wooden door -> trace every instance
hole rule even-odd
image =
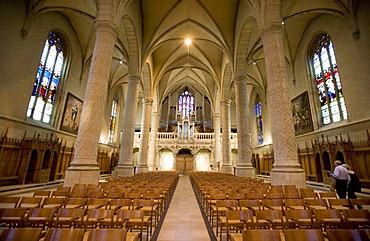
[[[192,171],[193,171],[193,165],[194,159],[192,155],[186,154],[181,154],[183,155],[178,155],[176,158],[176,172],[177,170],[180,174],[187,175]]]

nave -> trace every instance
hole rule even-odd
[[[142,175],[115,179],[109,178],[97,187],[87,186],[83,189],[80,184],[72,188],[69,192],[68,197],[62,198],[64,187],[59,187],[41,191],[29,192],[11,196],[20,198],[13,204],[13,209],[26,210],[20,219],[7,222],[4,213],[5,208],[10,209],[10,202],[6,205],[4,196],[0,197],[1,203],[0,220],[2,236],[0,240],[58,240],[57,234],[51,239],[49,233],[59,227],[69,230],[79,230],[81,239],[75,237],[71,240],[120,240],[119,235],[127,238],[121,240],[157,240],[167,241],[172,240],[230,240],[242,240],[243,236],[251,233],[253,237],[257,237],[259,232],[263,235],[279,235],[275,238],[263,240],[289,240],[292,230],[311,230],[320,238],[311,240],[339,240],[330,236],[331,229],[335,229],[336,233],[345,232],[341,236],[345,237],[350,233],[363,240],[368,240],[370,219],[368,210],[370,203],[368,197],[357,199],[363,201],[363,211],[359,210],[357,205],[350,206],[347,200],[337,199],[335,193],[314,191],[313,189],[299,189],[292,186],[288,187],[273,186],[260,179],[243,178],[221,173],[193,172],[190,176],[178,176],[178,173],[154,172],[146,176]],[[40,230],[40,234],[34,234],[35,239],[23,234],[22,239],[5,239],[6,230],[20,230],[26,226],[28,231],[33,228]],[[138,211],[145,212],[141,225],[131,223],[127,220],[120,223],[119,213],[123,213],[128,210]],[[46,222],[32,222],[33,213],[37,208],[48,209],[52,206],[58,210],[53,213],[53,217]],[[80,221],[62,223],[60,218],[61,210],[78,209],[82,215]],[[113,215],[109,217],[93,219],[91,209],[98,213],[102,210],[114,210]],[[115,234],[115,239],[109,238],[104,234],[95,234],[96,230],[106,231],[113,230],[128,230],[121,234]],[[272,211],[283,214],[277,219],[261,218],[261,214]],[[235,220],[230,217],[236,213],[240,214],[249,212],[250,218],[241,223],[241,215]],[[300,210],[307,214],[310,218],[293,218],[288,216]],[[323,210],[337,216],[331,216],[329,222],[319,218]],[[65,201],[60,206],[51,200],[57,199],[57,195]],[[152,200],[146,203],[151,207],[137,203],[143,199]],[[24,199],[39,196],[38,202]],[[350,215],[361,213],[365,214],[361,218]],[[154,192],[161,192],[160,198],[155,198]],[[120,203],[116,200],[129,200],[126,204]],[[77,204],[76,200],[83,200],[82,204]],[[104,192],[104,197],[96,198]],[[252,206],[253,201],[258,205]],[[235,233],[236,230],[245,232]],[[278,198],[281,202],[275,202]],[[140,226],[138,230],[133,229]],[[229,226],[229,222],[234,225]],[[347,238],[343,240],[352,240]]]

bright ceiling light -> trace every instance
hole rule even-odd
[[[192,40],[189,38],[188,37],[185,41],[185,44],[189,46],[191,44]]]

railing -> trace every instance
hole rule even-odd
[[[214,134],[212,133],[194,133],[194,134],[193,138],[199,140],[212,140],[214,136]]]

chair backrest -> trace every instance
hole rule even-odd
[[[45,217],[51,219],[54,217],[56,209],[54,208],[32,208],[29,212],[28,214],[28,218],[33,217]]]
[[[20,199],[20,197],[0,197],[0,208],[13,208],[17,207],[18,203]]]
[[[41,205],[42,199],[44,198],[38,197],[22,197],[19,203],[18,207],[40,207]]]
[[[319,197],[322,199],[337,199],[338,197],[336,193],[337,192],[319,192]]]
[[[52,228],[47,231],[44,241],[83,241],[85,230],[86,229],[76,229],[56,228]]]
[[[354,218],[368,219],[370,225],[370,214],[369,210],[365,209],[361,209],[357,210],[358,209],[353,209],[349,210],[350,209],[346,210],[342,210],[342,211],[344,215],[345,219]]]
[[[228,222],[230,220],[236,220],[248,222],[253,222],[253,213],[249,210],[230,210],[226,211],[226,222]]]
[[[308,198],[318,198],[317,192],[316,194],[313,189],[309,188],[301,188],[299,189],[301,196],[301,198],[305,199]]]
[[[126,240],[127,230],[123,229],[91,229],[89,233],[87,241],[124,241]]]
[[[32,241],[38,241],[42,230],[41,228],[18,228],[14,229],[7,229],[3,230],[0,236],[0,240],[3,241],[25,241],[23,240]]]
[[[368,241],[370,240],[365,230],[361,230],[343,229],[328,229],[326,230],[329,241]]]
[[[108,204],[108,199],[93,198],[89,198],[87,201],[87,208],[90,208],[92,206],[101,206],[102,208],[106,208]]]
[[[313,210],[313,213],[317,222],[320,222],[325,219],[341,219],[341,214],[337,211],[339,210],[327,209],[320,209],[318,210]]]
[[[39,190],[37,191],[35,191],[33,195],[33,197],[50,197],[50,196],[52,192],[53,191]]]
[[[64,204],[65,200],[65,198],[49,197],[50,198],[46,198],[43,200],[42,207],[49,205],[60,206],[62,206]]]
[[[324,241],[324,237],[322,231],[318,229],[286,229],[284,230],[285,240],[288,241],[298,241],[296,240],[303,241]]]
[[[109,201],[109,207],[110,209],[115,208],[128,207],[129,210],[131,203],[132,202],[128,199],[113,199]]]
[[[144,216],[144,211],[140,210],[124,210],[120,209],[118,210],[117,211],[117,220],[118,222],[130,219],[139,219],[143,220]]]
[[[285,207],[288,209],[290,208],[288,207],[303,207],[303,209],[307,208],[305,206],[305,201],[302,199],[285,199],[284,202]]]
[[[291,220],[306,219],[312,219],[312,214],[311,210],[285,210],[285,215],[287,220]]]
[[[329,208],[334,209],[348,209],[350,206],[349,200],[347,199],[327,199],[327,200],[329,204]]]
[[[366,209],[370,208],[370,199],[366,198],[367,199],[363,198],[360,198],[362,199],[351,199],[350,201],[353,207],[354,208],[358,208],[358,206],[362,206],[362,208]]]
[[[306,199],[306,201],[308,208],[310,208],[314,206],[320,206],[328,208],[326,207],[328,207],[326,199]]]
[[[253,230],[244,230],[242,234],[243,238],[243,241],[280,241],[281,239],[280,232],[277,230],[260,230],[257,229]]]

